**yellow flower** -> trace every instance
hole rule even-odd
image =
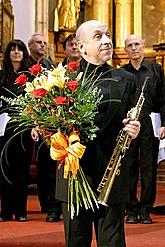
[[[47,81],[47,77],[44,75],[40,75],[42,76],[35,77],[32,83],[34,84],[34,87],[41,86],[45,85]]]
[[[66,69],[63,67],[59,68],[55,68],[51,73],[48,73],[48,82],[49,80],[52,84],[52,86],[56,86],[63,89],[65,87],[65,83],[68,78],[65,74],[66,73]]]
[[[47,76],[43,75],[41,77],[40,83],[41,87],[45,89],[49,92],[50,92],[53,86],[52,82],[49,80]]]
[[[28,94],[29,93],[33,92],[34,88],[33,84],[30,82],[26,82],[26,85],[25,90]]]

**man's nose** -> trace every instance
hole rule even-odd
[[[73,48],[76,49],[77,49],[77,44],[73,44]]]
[[[136,49],[136,45],[134,44],[132,44],[132,49]]]
[[[102,39],[102,43],[105,44],[110,44],[112,47],[112,41],[111,40],[107,35],[103,34]]]

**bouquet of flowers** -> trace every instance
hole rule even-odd
[[[5,99],[10,105],[12,119],[9,121],[16,125],[17,132],[21,127],[28,127],[35,128],[42,136],[50,146],[50,154],[53,159],[58,161],[58,168],[61,169],[61,166],[64,166],[64,178],[68,180],[68,209],[70,212],[72,219],[75,213],[78,214],[80,207],[84,205],[86,209],[90,208],[94,210],[93,203],[98,207],[97,201],[95,196],[87,181],[79,162],[83,155],[86,147],[84,144],[89,140],[93,140],[96,136],[98,129],[94,122],[94,118],[98,111],[97,108],[100,103],[102,96],[94,78],[94,73],[87,77],[82,72],[78,73],[79,64],[76,62],[70,62],[64,67],[59,67],[48,70],[43,68],[38,64],[32,66],[29,70],[31,81],[28,81],[28,75],[25,71],[16,79],[15,83],[24,87],[25,93],[24,97],[21,95],[14,99]]]

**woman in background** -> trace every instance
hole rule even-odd
[[[30,131],[24,131],[17,135],[15,135],[14,129],[17,128],[8,122],[5,134],[0,140],[0,148],[1,184],[1,209],[0,222],[12,220],[14,215],[16,221],[27,221],[27,205],[28,185],[29,163],[31,143],[30,135]],[[23,93],[23,89],[24,88],[14,83],[19,74],[19,72],[26,71],[29,67],[28,63],[28,59],[29,55],[26,46],[20,39],[15,39],[10,41],[5,51],[2,70],[0,72],[0,95],[10,98],[14,98]],[[3,112],[6,112],[7,105],[3,103],[1,107]],[[8,145],[5,144],[8,142]]]

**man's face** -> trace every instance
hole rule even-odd
[[[131,35],[126,39],[125,46],[125,51],[126,51],[128,55],[131,60],[138,60],[142,58],[143,58],[144,48],[144,41],[139,37],[135,35]]]
[[[30,52],[33,56],[33,54],[35,55],[44,56],[46,51],[46,41],[44,37],[45,36],[40,35],[36,35],[35,37],[34,35],[34,39],[32,43],[29,47]]]
[[[98,65],[102,64],[112,58],[113,47],[111,38],[110,37],[109,29],[105,26],[96,21],[87,24],[85,27],[81,37],[81,41],[78,42],[79,50],[81,51],[81,55],[89,62]]]
[[[80,57],[80,53],[77,46],[77,41],[75,38],[70,41],[66,42],[65,55],[66,53],[67,57],[72,58],[78,58]]]

